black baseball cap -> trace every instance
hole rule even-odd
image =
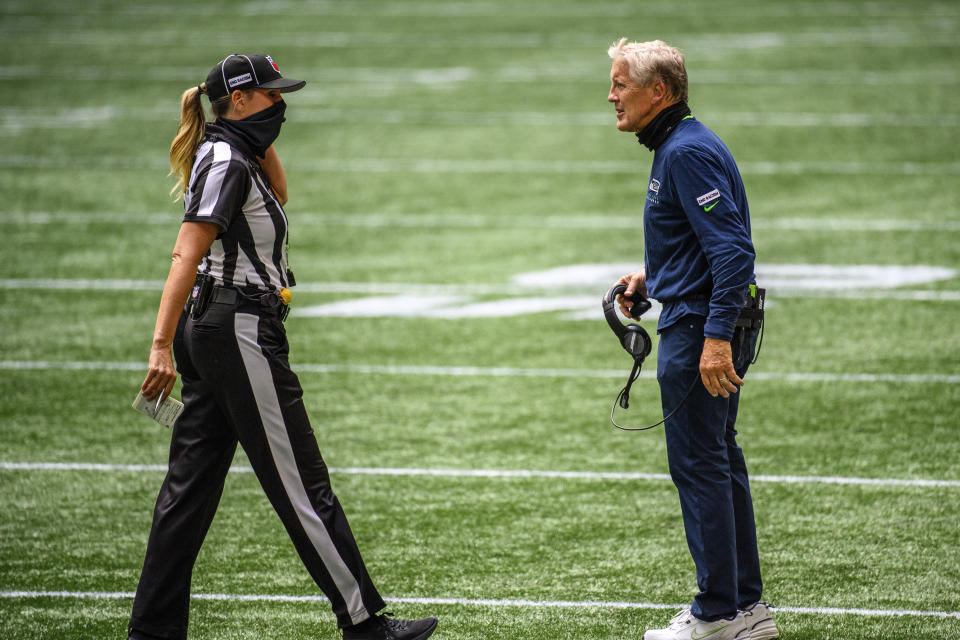
[[[297,91],[305,86],[305,81],[282,77],[276,64],[270,56],[265,54],[232,54],[212,68],[206,79],[206,93],[211,101],[230,95],[234,90],[263,89],[277,89],[283,92]]]

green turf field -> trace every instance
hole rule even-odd
[[[289,177],[292,263],[299,283],[287,328],[314,428],[371,573],[398,615],[439,615],[441,639],[639,640],[645,628],[661,625],[696,592],[675,491],[668,478],[662,431],[627,435],[611,428],[607,413],[631,365],[600,316],[600,298],[615,278],[642,261],[641,211],[652,154],[614,127],[606,47],[617,38],[664,39],[686,52],[692,112],[724,138],[740,164],[750,200],[760,283],[768,287],[770,307],[761,358],[748,376],[738,429],[751,471],[767,593],[785,640],[948,639],[960,635],[960,6],[949,1],[771,1],[363,0],[189,2],[185,0],[4,0],[0,5],[0,236],[0,637],[11,640],[124,638],[170,434],[128,408],[143,378],[159,295],[183,207],[168,198],[167,149],[177,124],[180,95],[229,52],[269,52],[286,76],[308,80],[305,90],[288,96],[287,120],[277,146]],[[191,639],[337,638],[332,614],[302,567],[241,453],[195,571]],[[654,379],[638,381],[627,422],[656,421],[659,398]]]

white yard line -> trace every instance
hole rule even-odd
[[[300,373],[342,373],[411,376],[488,377],[603,378],[622,378],[625,373],[620,370],[602,370],[567,368],[530,368],[420,365],[378,365],[303,363],[293,362],[292,367]],[[938,374],[898,374],[750,371],[749,378],[756,381],[800,382],[829,382],[916,384],[942,383],[949,384],[960,384],[960,375]],[[2,360],[0,364],[0,370],[54,370],[145,371],[147,366],[145,362]],[[655,379],[655,371],[643,371],[639,376],[643,379]]]
[[[671,478],[668,474],[635,472],[599,472],[589,471],[465,469],[389,468],[346,467],[329,469],[331,473],[347,475],[401,477],[478,478],[505,479],[531,479],[645,481],[670,482]],[[822,476],[787,476],[758,474],[750,476],[751,482],[768,484],[818,484],[864,486],[889,486],[935,488],[960,488],[960,481],[924,479],[871,478]],[[13,471],[81,471],[104,472],[165,472],[168,468],[164,465],[137,465],[102,463],[62,462],[20,462],[0,461],[0,470]],[[233,473],[252,473],[252,468],[244,466],[234,466],[229,470]]]
[[[285,69],[292,77],[307,77],[319,84],[319,88],[307,88],[298,99],[298,104],[330,104],[325,96],[341,94],[350,97],[391,95],[399,90],[418,91],[449,87],[458,83],[473,82],[514,84],[534,81],[554,83],[581,83],[605,78],[609,71],[608,66],[540,65],[521,65],[515,64],[496,69],[484,69],[468,67],[424,68],[385,68],[369,69],[360,67]],[[891,85],[960,85],[960,73],[953,69],[922,69],[846,71],[736,69],[690,70],[690,84],[774,86],[874,86],[886,88]],[[119,82],[140,79],[136,70],[82,66],[53,68],[28,64],[11,66],[0,65],[0,80],[36,79],[67,80],[72,83],[95,82]],[[181,67],[151,67],[151,76],[158,80],[174,82],[196,82],[195,72]]]
[[[521,295],[545,289],[555,293],[561,289],[578,289],[553,285],[535,286],[508,284],[499,285],[478,283],[448,284],[343,282],[305,282],[297,285],[296,292],[302,293],[370,295],[385,294],[394,296],[403,295],[453,295],[462,294],[466,291],[473,295]],[[12,279],[0,279],[0,290],[118,291],[162,291],[164,282],[160,280],[94,279],[71,279],[16,278]],[[771,299],[801,298],[886,299],[890,298],[940,302],[960,302],[960,290],[915,290],[899,289],[877,290],[839,289],[814,290],[797,288],[793,289],[786,288],[769,295]]]
[[[484,111],[463,112],[449,111],[417,111],[403,110],[363,111],[338,109],[300,108],[296,115],[297,121],[326,124],[355,124],[365,122],[399,124],[451,125],[456,126],[508,125],[553,127],[580,126],[610,127],[616,121],[610,109],[585,112]],[[886,127],[953,128],[960,126],[960,114],[948,113],[915,114],[869,113],[765,112],[697,112],[696,117],[711,127],[846,128]],[[9,114],[0,119],[0,125],[15,127],[19,124],[53,128],[75,126],[79,123],[98,122],[92,118],[85,120],[83,115],[65,111],[47,118],[25,115]],[[132,119],[169,120],[169,108],[162,114],[139,114],[132,110],[128,116]]]
[[[298,102],[296,121],[325,124],[358,124],[362,123],[447,125],[458,126],[509,125],[554,127],[563,126],[611,126],[615,120],[612,109],[601,109],[585,112],[493,111],[353,110],[331,108],[310,108],[308,99]],[[952,113],[909,114],[877,113],[759,112],[705,112],[697,112],[698,118],[711,126],[744,127],[817,127],[845,128],[888,127],[951,128],[960,127],[960,114]],[[113,127],[118,121],[167,122],[175,104],[155,109],[136,109],[103,105],[68,109],[32,109],[20,107],[0,107],[0,130],[19,131],[30,129],[52,129],[86,127]]]
[[[639,229],[641,210],[635,215],[578,214],[562,215],[501,215],[450,213],[326,213],[303,212],[292,215],[296,225],[338,226],[368,228],[416,228],[435,229],[454,228],[485,229]],[[917,220],[915,211],[909,218],[890,218],[862,217],[806,217],[760,218],[751,221],[753,231],[781,231],[908,232],[960,232],[960,220]],[[128,223],[175,226],[181,220],[182,212],[172,209],[165,212],[81,212],[77,211],[37,212],[0,211],[0,224],[16,224],[39,225]]]
[[[566,368],[530,368],[420,365],[378,365],[303,363],[293,362],[292,367],[300,373],[343,373],[412,376],[487,377],[608,378],[622,378],[625,373],[620,370],[601,370]],[[938,374],[881,374],[863,373],[775,372],[750,371],[750,380],[788,382],[846,382],[869,383],[918,384],[940,383],[960,384],[960,375]],[[147,363],[141,362],[2,360],[0,364],[0,370],[85,370],[108,371],[146,371]],[[643,379],[655,379],[655,371],[642,371],[639,377]]]
[[[441,2],[418,0],[394,0],[390,2],[355,0],[348,2],[321,0],[305,3],[300,0],[250,0],[235,3],[234,8],[238,15],[282,15],[293,11],[298,16],[406,17],[455,18],[500,17],[573,18],[628,18],[633,15],[673,17],[677,9],[672,5],[662,3],[644,4],[641,10],[635,2],[592,3],[522,2]],[[786,18],[897,18],[903,20],[917,20],[918,13],[908,4],[865,3],[861,1],[799,2],[767,2],[733,5],[724,8],[724,16],[754,19],[763,16]],[[125,16],[168,16],[174,5],[178,16],[219,16],[220,8],[199,3],[182,4],[130,2],[117,6],[107,3],[45,2],[41,5],[29,0],[7,0],[4,7],[10,15]],[[930,18],[958,17],[957,7],[946,3],[924,7],[923,17]],[[716,9],[714,3],[702,2],[684,2],[684,8],[689,11],[708,11]]]
[[[96,291],[157,291],[162,290],[165,281],[161,280],[104,279],[6,279],[0,280],[0,289],[26,290],[35,289],[53,290]]]
[[[497,173],[518,174],[577,174],[581,175],[604,174],[621,174],[634,175],[645,172],[637,162],[611,160],[557,161],[492,159],[488,160],[417,158],[308,158],[298,164],[298,170],[326,173],[414,173],[493,174]],[[754,161],[739,162],[739,170],[746,175],[795,175],[812,174],[835,175],[960,175],[960,162],[925,162],[797,161]],[[10,162],[16,162],[16,158],[10,158]]]
[[[355,30],[298,32],[286,29],[282,35],[237,31],[211,33],[203,40],[207,46],[227,46],[239,39],[257,39],[261,46],[269,48],[297,48],[311,50],[336,49],[368,49],[397,48],[415,50],[482,49],[513,50],[536,49],[569,51],[573,49],[604,51],[615,37],[609,32],[591,32],[581,29],[517,33],[474,29],[466,33],[419,31],[404,32]],[[667,32],[664,38],[691,56],[739,51],[763,51],[772,49],[823,48],[842,49],[856,47],[909,49],[919,47],[956,46],[956,36],[951,30],[908,29],[898,25],[877,26],[757,31]],[[35,20],[10,17],[0,29],[0,35],[15,42],[26,41],[33,45],[101,46],[105,41],[115,45],[142,45],[145,37],[153,47],[177,46],[189,41],[182,31],[162,22],[141,28],[106,28],[38,26]]]
[[[298,160],[297,170],[303,172],[328,173],[413,173],[481,175],[496,174],[595,175],[644,175],[646,170],[642,162],[609,160],[557,161],[499,159],[479,160],[456,158],[370,158],[312,157]],[[960,176],[960,162],[840,161],[747,161],[738,163],[743,175],[906,176]],[[122,170],[142,170],[162,168],[163,163],[158,159],[152,160],[130,156],[67,156],[7,155],[0,158],[0,168],[45,169],[74,169],[79,166],[91,170],[117,169]]]
[[[389,602],[408,604],[443,606],[507,607],[545,609],[550,608],[672,610],[681,609],[689,605],[678,604],[620,601],[560,601],[525,599],[430,598],[426,597],[391,597],[384,598]],[[780,612],[821,615],[852,615],[868,617],[905,617],[960,618],[960,611],[940,611],[897,609],[893,610],[857,608],[776,606],[770,609]],[[134,592],[46,591],[0,591],[0,599],[30,599],[53,598],[71,599],[126,600],[133,599]],[[195,600],[214,601],[302,603],[326,602],[326,597],[318,595],[240,594],[194,593],[190,597]]]
[[[388,3],[353,0],[347,3],[328,0],[321,0],[305,3],[300,0],[255,0],[234,4],[238,15],[283,15],[288,12],[295,12],[297,16],[407,17],[454,18],[500,17],[573,18],[628,18],[639,10],[636,3],[624,2],[601,3],[511,2],[439,2],[418,0],[394,0]],[[917,13],[909,5],[835,1],[836,2],[768,2],[733,5],[724,9],[724,16],[754,19],[763,16],[786,18],[882,18],[917,19]],[[28,0],[7,0],[5,7],[10,15],[125,16],[167,16],[172,10],[172,5],[164,2],[149,3],[131,2],[116,6],[101,3],[47,2],[40,5]],[[187,16],[220,16],[220,8],[197,3],[176,6],[176,14]],[[676,8],[669,4],[654,3],[642,6],[642,16],[657,15],[673,18]],[[957,17],[957,9],[948,3],[925,7],[923,17]],[[716,7],[709,2],[684,2],[687,11],[709,11]]]
[[[533,80],[556,83],[579,83],[605,78],[609,71],[609,65],[578,66],[569,64],[545,65],[512,64],[501,68],[489,69],[469,67],[421,68],[367,68],[359,67],[283,69],[293,77],[306,77],[319,84],[319,88],[308,88],[298,99],[298,104],[309,104],[319,96],[345,91],[352,97],[359,95],[383,95],[385,86],[390,94],[398,89],[421,90],[425,87],[448,87],[453,84],[466,82],[501,83],[527,83]],[[954,85],[960,83],[960,74],[953,68],[851,71],[732,69],[690,70],[690,84],[789,86],[827,85],[887,87],[891,85]],[[25,64],[10,66],[0,65],[0,80],[40,79],[67,80],[71,82],[115,82],[139,79],[138,71],[90,66],[52,67]],[[151,67],[151,77],[164,81],[195,82],[195,72],[181,67]]]

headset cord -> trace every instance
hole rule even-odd
[[[670,418],[674,416],[684,404],[692,392],[700,378],[699,371],[688,388],[680,402],[671,412],[660,421],[652,425],[644,427],[624,427],[617,423],[614,418],[615,410],[618,404],[624,409],[628,409],[629,405],[629,394],[632,384],[638,379],[642,361],[637,359],[628,378],[628,382],[618,395],[611,408],[610,419],[613,425],[618,429],[625,431],[642,431],[651,429],[659,426],[663,424]]]
[[[756,364],[762,346],[764,331],[765,319],[761,316],[760,320],[759,333],[759,339],[756,345],[755,351],[752,359],[750,364]]]
[[[622,408],[627,409],[629,408],[629,393],[633,383],[638,379],[642,363],[642,359],[635,359],[633,367],[628,377],[627,383],[618,396],[614,404],[619,404]]]

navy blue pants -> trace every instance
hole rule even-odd
[[[661,332],[658,350],[658,373],[664,416],[677,407],[695,379],[695,386],[689,397],[676,414],[666,422],[665,431],[670,473],[679,494],[687,543],[695,565],[699,591],[692,606],[693,615],[707,621],[734,615],[737,610],[760,600],[762,589],[754,515],[746,465],[741,448],[737,445],[735,425],[741,391],[727,398],[710,396],[700,380],[699,364],[704,342],[704,317],[688,315]],[[740,377],[744,377],[753,354],[758,331],[737,329],[731,344],[735,369]]]

